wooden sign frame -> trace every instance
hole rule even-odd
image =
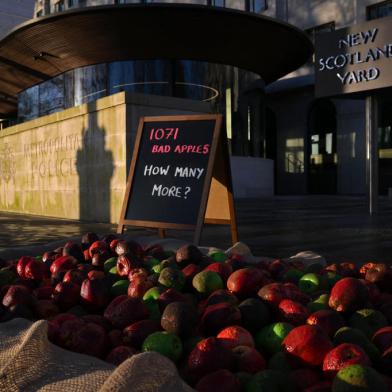
[[[117,230],[117,233],[122,233],[125,225],[152,228],[157,228],[161,237],[165,237],[165,229],[194,229],[194,243],[199,245],[203,223],[214,224],[230,224],[233,243],[237,242],[238,238],[232,188],[230,167],[226,137],[221,133],[222,119],[222,114],[204,114],[202,115],[151,116],[141,117],[138,125],[130,168],[127,181],[126,189]],[[135,173],[136,166],[145,123],[168,121],[202,121],[204,120],[215,120],[215,124],[203,187],[196,224],[180,224],[162,221],[140,220],[130,220],[125,218],[131,195]],[[213,176],[219,165],[220,175],[223,174],[227,196],[228,210],[230,215],[222,218],[217,217],[211,218],[206,217],[207,203],[214,199],[211,195],[210,189]],[[218,148],[220,152],[219,157],[216,156]],[[223,173],[221,166],[223,162]]]
[[[231,236],[233,246],[238,240],[238,233],[235,208],[233,193],[231,170],[230,161],[228,150],[228,144],[226,134],[221,133],[215,158],[212,180],[209,195],[208,201],[204,218],[204,222],[208,224],[226,225],[230,225]],[[220,189],[216,189],[213,182],[219,182],[220,186]],[[214,210],[212,215],[210,210]],[[224,207],[226,211],[222,211]]]

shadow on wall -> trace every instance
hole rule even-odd
[[[80,212],[79,219],[83,221],[104,222],[110,222],[111,218],[111,200],[110,196],[111,190],[111,179],[114,171],[113,156],[112,152],[105,149],[106,139],[106,130],[98,125],[98,114],[95,103],[88,104],[88,126],[82,130],[82,147],[77,152],[77,159],[76,164],[79,177],[79,200]]]

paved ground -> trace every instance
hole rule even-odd
[[[241,200],[236,202],[240,240],[246,242],[251,248],[254,254],[275,257],[286,257],[303,250],[311,250],[323,255],[330,261],[352,260],[358,262],[374,260],[392,263],[392,200],[380,199],[380,210],[378,216],[368,217],[364,199],[359,197],[325,196],[302,196],[300,197],[277,197],[266,200]],[[94,231],[100,234],[115,232],[116,226],[107,224],[96,224],[21,215],[1,213],[0,218],[0,256],[10,257],[15,249],[20,253],[22,247],[57,241],[63,241],[71,237],[79,237],[87,231]],[[208,226],[203,230],[202,245],[213,245],[224,248],[230,246],[229,228],[220,226]],[[169,235],[191,241],[192,232],[171,231]],[[139,235],[154,234],[152,230],[129,229],[132,234]]]

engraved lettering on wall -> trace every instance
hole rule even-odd
[[[0,148],[0,177],[1,181],[3,181],[7,183],[15,178],[16,164],[14,152],[12,147],[9,143],[4,143]]]
[[[30,166],[30,171],[32,179],[39,177],[43,178],[52,177],[65,177],[77,175],[76,164],[76,151],[81,148],[83,135],[78,134],[73,134],[67,135],[58,136],[23,145],[23,154],[26,161],[26,164]]]

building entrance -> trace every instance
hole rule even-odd
[[[379,98],[379,121],[378,134],[379,156],[379,194],[384,195],[388,194],[388,189],[392,188],[392,94],[386,95]]]
[[[337,190],[337,165],[336,142],[336,112],[334,104],[329,100],[320,99],[316,101],[312,106],[309,113],[308,128],[309,145],[308,158],[309,172],[308,179],[308,192],[312,194],[336,194]]]

